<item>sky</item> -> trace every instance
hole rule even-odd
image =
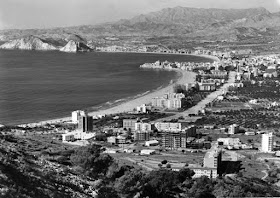
[[[180,6],[184,7],[207,8],[246,8],[263,7],[272,12],[280,12],[280,0],[0,0],[0,29],[12,29],[41,28],[60,27],[80,25],[92,25],[107,22],[116,21],[120,19],[126,19],[131,18],[137,15],[160,10],[164,8],[170,8]]]

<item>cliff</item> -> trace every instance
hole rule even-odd
[[[65,46],[60,49],[60,51],[65,52],[73,52],[71,53],[80,52],[84,52],[91,51],[91,48],[90,48],[85,44],[81,42],[76,42],[72,40],[70,40]]]
[[[37,37],[33,36],[28,36],[28,37],[17,39],[7,42],[0,46],[0,49],[13,49],[30,50],[56,50],[58,49],[54,46],[44,41]]]

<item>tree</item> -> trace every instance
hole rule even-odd
[[[142,186],[142,180],[145,174],[140,171],[136,169],[132,169],[134,170],[128,171],[121,177],[117,179],[114,186],[117,192],[121,194],[126,195],[129,197],[133,197],[137,192],[139,192]]]
[[[165,164],[167,164],[168,161],[166,160],[164,160],[160,163]]]
[[[101,146],[99,145],[93,145],[95,144],[87,146],[78,148],[70,157],[70,159],[73,165],[80,167],[82,172],[92,177],[95,177],[101,174],[105,174],[108,169],[108,168],[113,162],[113,158],[110,156],[106,154],[101,154]]]
[[[156,171],[152,171],[144,178],[143,179],[143,183],[146,183],[145,184],[142,189],[142,197],[165,198],[172,197],[174,197],[171,195],[177,194],[181,192],[178,187],[180,183],[178,179],[178,172],[173,171],[165,169],[161,169]]]
[[[185,181],[187,179],[191,179],[194,174],[195,174],[193,170],[191,170],[188,168],[182,168],[179,172],[177,178],[178,176],[178,178],[181,183]]]

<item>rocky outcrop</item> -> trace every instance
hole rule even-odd
[[[72,40],[70,40],[65,46],[60,49],[60,51],[65,52],[69,52],[73,53],[80,52],[85,52],[93,50],[90,48],[85,44],[81,42],[77,42]]]
[[[56,50],[58,49],[54,46],[44,41],[37,37],[33,36],[28,36],[28,37],[17,39],[7,42],[0,46],[0,49],[12,49],[29,50]]]

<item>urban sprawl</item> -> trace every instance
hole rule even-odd
[[[150,103],[140,105],[128,112],[95,116],[91,116],[84,110],[72,111],[72,120],[60,122],[28,125],[21,125],[12,129],[15,134],[22,135],[37,133],[55,134],[54,137],[66,144],[81,145],[92,143],[102,144],[105,153],[108,153],[120,161],[127,161],[148,170],[153,170],[161,168],[168,168],[176,171],[187,167],[195,172],[194,178],[204,176],[214,178],[224,174],[238,173],[241,169],[229,172],[227,168],[228,164],[235,164],[241,161],[244,167],[248,161],[248,156],[255,156],[251,160],[258,162],[273,161],[276,167],[280,164],[280,151],[280,140],[277,134],[279,128],[280,88],[279,73],[280,55],[251,56],[243,56],[234,52],[212,52],[208,50],[198,50],[191,52],[177,49],[176,53],[207,55],[213,56],[218,59],[212,63],[172,62],[161,60],[154,63],[143,63],[140,69],[154,69],[173,70],[181,72],[192,72],[196,74],[195,82],[184,84],[175,84],[172,90],[168,93],[150,99]],[[110,52],[117,51],[132,51],[127,49],[120,49],[116,46],[97,49],[97,50]],[[149,48],[145,47],[136,52],[147,52]],[[241,171],[245,174],[250,174],[249,168]],[[265,177],[268,170],[264,168],[263,177]],[[158,52],[173,53],[172,51],[163,51]]]

